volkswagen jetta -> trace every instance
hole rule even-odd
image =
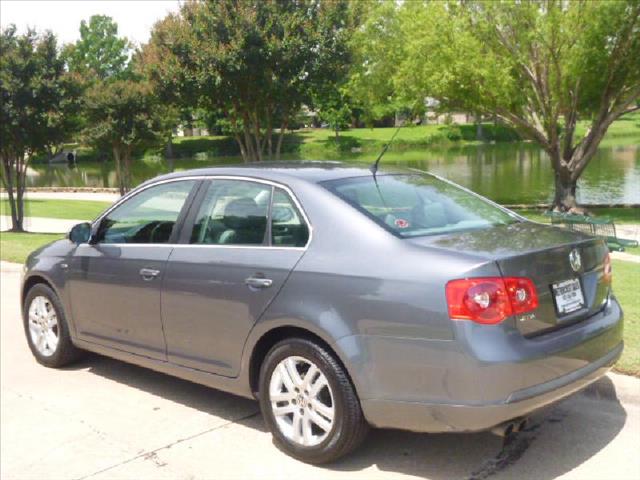
[[[442,178],[416,171],[385,169],[372,173],[368,168],[334,163],[291,163],[201,169],[170,174],[146,182],[114,204],[93,222],[75,226],[67,237],[31,253],[26,263],[22,299],[26,337],[35,358],[45,366],[60,367],[76,359],[83,350],[96,352],[247,397],[256,397],[276,445],[295,457],[311,463],[331,462],[357,447],[371,425],[425,432],[463,432],[489,429],[516,430],[529,413],[573,393],[604,375],[622,352],[622,311],[611,291],[611,265],[606,244],[592,237],[532,222]]]

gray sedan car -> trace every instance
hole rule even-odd
[[[277,446],[297,458],[312,463],[330,462],[358,447],[370,426],[428,432],[465,432],[491,429],[504,434],[518,431],[529,413],[569,395],[605,374],[622,352],[622,311],[611,291],[611,265],[606,245],[600,239],[532,222],[446,180],[417,171],[381,169],[374,175],[368,168],[334,163],[290,163],[195,170],[170,174],[146,182],[114,204],[92,223],[76,225],[67,237],[31,253],[26,265],[22,297],[26,337],[36,360],[49,367],[59,367],[75,360],[82,351],[95,352],[257,400]]]

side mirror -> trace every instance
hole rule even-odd
[[[90,223],[86,222],[75,225],[70,231],[69,230],[68,239],[76,244],[86,243],[90,241],[91,235],[91,231],[92,227]]]

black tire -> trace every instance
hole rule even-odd
[[[53,290],[45,284],[40,283],[35,285],[27,292],[23,307],[23,323],[28,345],[33,355],[39,363],[47,367],[58,368],[69,364],[79,359],[82,355],[82,351],[73,345],[70,336],[64,309],[59,299]],[[42,295],[48,299],[55,311],[57,318],[57,329],[58,343],[52,355],[46,356],[39,352],[33,341],[29,329],[29,308],[34,298]]]
[[[291,456],[306,463],[321,464],[333,462],[356,449],[366,437],[369,427],[363,415],[357,394],[345,370],[332,354],[325,348],[309,340],[300,338],[290,338],[282,341],[273,346],[267,355],[261,367],[259,385],[259,400],[263,418],[273,437],[274,444],[280,449]],[[273,371],[281,361],[290,356],[302,357],[309,360],[319,368],[326,378],[333,393],[334,412],[334,423],[329,434],[322,442],[314,446],[303,446],[290,440],[280,431],[273,413],[269,396],[269,385]]]

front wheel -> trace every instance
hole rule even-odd
[[[49,367],[61,367],[74,361],[80,357],[81,351],[72,344],[64,311],[61,303],[54,291],[45,284],[37,284],[30,289],[26,296],[23,308],[24,316],[24,328],[30,350],[38,362]]]
[[[260,371],[260,404],[263,416],[277,446],[290,455],[305,462],[317,464],[332,462],[352,451],[362,442],[368,430],[368,426],[363,416],[356,393],[344,369],[331,353],[314,342],[304,339],[293,338],[279,342],[268,353]]]

